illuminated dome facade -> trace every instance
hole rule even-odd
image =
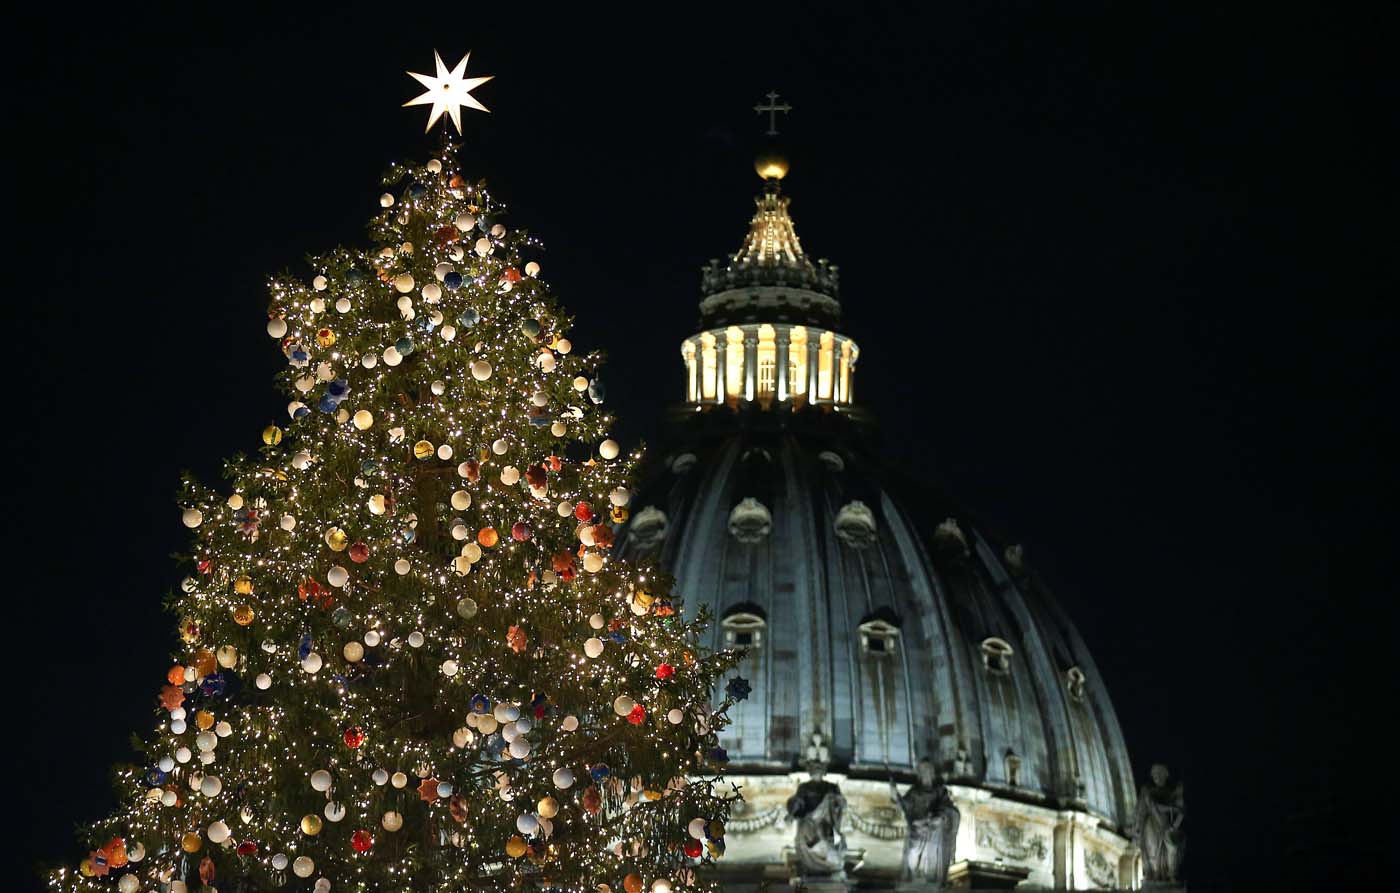
[[[623,555],[656,557],[673,576],[690,612],[706,606],[716,618],[711,645],[748,647],[739,671],[753,686],[724,735],[732,779],[747,799],[729,826],[720,870],[733,891],[790,878],[793,831],[783,807],[812,762],[822,762],[850,804],[845,821],[851,889],[891,889],[905,826],[890,793],[890,779],[907,784],[922,757],[934,763],[962,815],[949,882],[966,887],[1125,888],[1138,886],[1139,861],[1126,833],[1136,799],[1130,764],[1113,705],[1084,643],[1016,545],[997,538],[941,495],[881,461],[871,441],[871,421],[853,399],[858,346],[840,331],[837,267],[805,255],[778,184],[788,165],[765,158],[757,168],[768,175],[745,241],[735,255],[704,267],[700,331],[684,340],[685,401],[669,415],[666,435],[619,542]]]

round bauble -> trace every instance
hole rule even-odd
[[[406,294],[410,292],[414,289],[415,282],[411,274],[406,272],[394,276],[393,283],[395,290],[402,294]]]
[[[513,835],[507,842],[505,849],[507,855],[513,858],[518,858],[526,853],[527,847],[525,841],[518,835]]]
[[[301,665],[305,672],[313,675],[321,669],[323,665],[323,659],[317,652],[311,652],[301,661]]]
[[[597,658],[604,652],[604,643],[600,638],[592,637],[585,641],[584,646],[585,654],[590,658]]]
[[[293,861],[292,866],[293,873],[298,877],[305,878],[310,876],[315,871],[315,863],[310,857],[304,856],[299,856]]]
[[[351,640],[344,645],[343,650],[343,655],[346,661],[352,663],[356,663],[363,659],[364,655],[364,647],[360,642]]]
[[[390,810],[385,812],[381,820],[381,825],[386,831],[395,832],[401,829],[403,825],[403,818],[401,814],[395,811]]]
[[[391,784],[394,788],[399,789],[405,788],[408,782],[408,778],[406,774],[400,771],[393,773],[391,780]]]
[[[228,826],[221,820],[212,823],[207,830],[207,835],[210,841],[217,844],[222,843],[229,838],[231,832]]]
[[[357,852],[363,853],[369,851],[373,845],[373,837],[368,831],[361,829],[354,832],[351,837],[352,848]],[[669,888],[664,893],[670,893]]]
[[[470,493],[464,490],[457,490],[452,494],[450,502],[453,508],[459,511],[465,510],[471,506],[472,502],[472,498]]]
[[[395,573],[401,576],[408,574],[411,569],[411,563],[406,559],[397,559],[393,565]]]
[[[138,893],[140,887],[140,883],[138,875],[131,873],[126,873],[120,878],[117,886],[119,893]]]
[[[471,365],[471,373],[474,379],[480,381],[484,381],[490,378],[492,374],[492,366],[487,360],[478,360]]]
[[[192,853],[197,852],[202,848],[203,842],[201,836],[195,832],[188,832],[181,838],[181,847],[185,852]]]
[[[527,836],[532,835],[538,830],[539,824],[537,817],[531,814],[527,813],[519,816],[516,821],[517,830],[522,834]]]
[[[254,680],[256,688],[260,690],[268,690],[272,684],[272,679],[270,675],[264,672],[257,675]]]
[[[666,715],[667,721],[674,725],[678,725],[684,720],[684,712],[678,708],[672,708]]]
[[[338,823],[345,818],[347,811],[344,805],[337,801],[330,801],[324,806],[323,813],[328,820],[334,823]]]
[[[312,788],[317,791],[322,792],[329,790],[332,785],[333,780],[330,772],[323,769],[314,771],[310,777],[310,783]]]
[[[349,573],[347,569],[338,565],[334,565],[327,571],[327,581],[333,586],[337,588],[343,587],[347,584],[349,577]]]
[[[287,322],[281,318],[273,318],[268,321],[266,328],[268,336],[279,339],[285,336],[288,330]]]
[[[556,437],[564,437],[567,432],[567,426],[562,421],[554,421],[551,426],[551,434]]]
[[[606,460],[611,460],[616,458],[620,452],[620,446],[615,440],[607,439],[602,442],[599,446],[599,455]]]
[[[361,409],[354,414],[353,418],[353,422],[356,428],[361,431],[369,429],[373,424],[373,414],[367,410]]]
[[[188,508],[183,511],[182,516],[182,521],[185,526],[192,529],[198,527],[202,524],[203,518],[202,512],[196,508]]]
[[[457,602],[456,608],[458,615],[465,619],[469,619],[473,617],[477,614],[478,608],[476,601],[468,597],[464,597]]]
[[[636,701],[625,695],[620,695],[614,701],[612,706],[616,715],[621,716],[628,716],[632,711],[636,705]]]
[[[338,298],[334,306],[337,311],[343,314],[348,312],[351,308],[352,304],[350,300],[346,297]]]
[[[416,648],[422,647],[426,639],[421,631],[413,631],[408,637],[408,643],[411,647]]]

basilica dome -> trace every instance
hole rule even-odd
[[[1133,887],[1139,879],[1135,851],[1126,836],[1135,797],[1131,767],[1112,702],[1083,640],[1033,569],[1033,557],[989,529],[916,474],[881,460],[873,421],[854,399],[858,345],[841,331],[837,267],[804,254],[777,176],[768,176],[740,250],[703,268],[700,331],[682,341],[685,399],[667,415],[667,426],[618,543],[623,555],[654,559],[673,576],[688,613],[706,608],[714,618],[710,646],[746,648],[738,671],[752,686],[723,735],[731,779],[747,798],[730,826],[729,851],[721,863],[734,888],[786,876],[791,850],[782,803],[814,767],[839,784],[850,805],[846,818],[852,875],[864,890],[893,879],[905,828],[889,786],[909,782],[920,760],[931,762],[962,813],[953,871],[965,886],[1030,886],[1070,889]]]

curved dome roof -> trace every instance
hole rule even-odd
[[[877,459],[852,418],[814,408],[784,413],[742,412],[716,407],[681,424],[651,482],[639,492],[618,546],[625,555],[652,555],[674,576],[689,612],[705,606],[716,616],[712,646],[750,646],[739,672],[752,683],[752,695],[734,711],[725,742],[735,770],[785,773],[801,765],[814,733],[822,735],[834,767],[855,776],[906,772],[927,756],[950,781],[986,789],[1000,797],[1095,813],[1119,828],[1125,828],[1135,799],[1128,753],[1108,694],[1081,637],[1013,545],[996,542],[977,522],[916,482],[904,480]]]

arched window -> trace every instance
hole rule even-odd
[[[789,392],[793,398],[806,398],[807,386],[807,372],[808,340],[807,329],[803,326],[794,326],[789,333],[788,373]]]
[[[701,391],[699,399],[712,400],[716,399],[717,353],[715,336],[711,333],[706,332],[701,335]]]
[[[861,640],[862,653],[879,658],[889,657],[896,653],[899,641],[900,632],[898,627],[889,621],[877,618],[861,623],[858,628]]]
[[[755,649],[761,647],[767,620],[755,606],[736,606],[728,611],[721,622],[725,647]]]
[[[981,643],[982,654],[985,668],[990,672],[999,675],[1010,675],[1010,658],[1014,652],[1012,646],[1004,640],[996,637],[989,637]]]

